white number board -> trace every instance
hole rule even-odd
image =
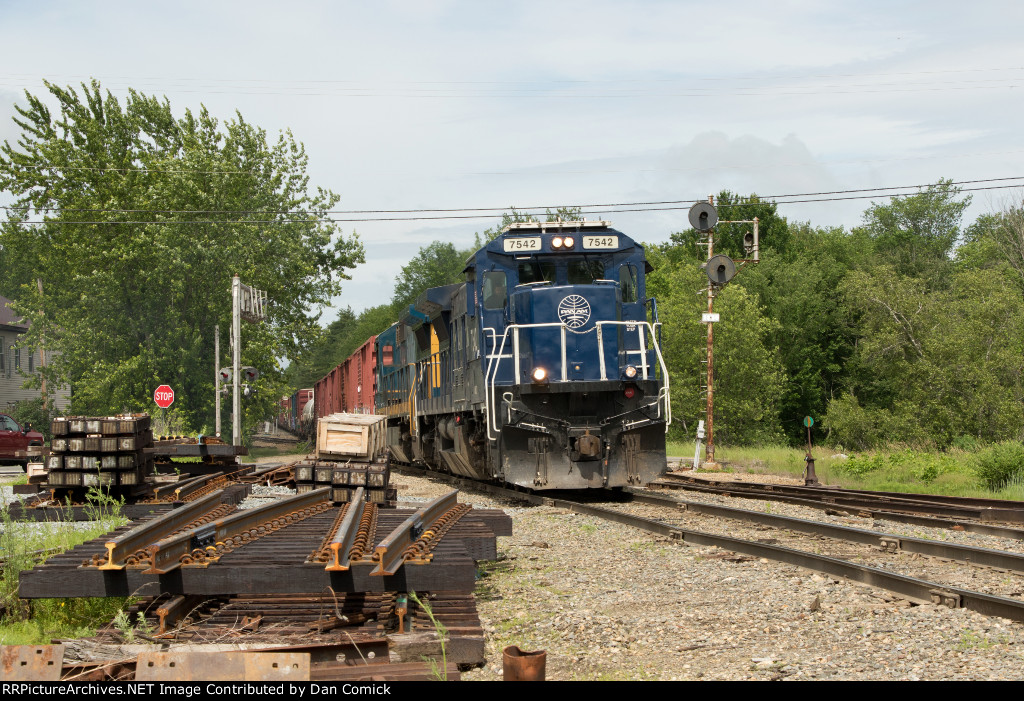
[[[541,250],[541,237],[516,237],[514,238],[505,238],[503,242],[504,252],[537,251]]]
[[[617,249],[619,246],[618,237],[614,235],[597,236],[583,235],[583,245],[584,249]]]

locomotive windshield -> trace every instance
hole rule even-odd
[[[542,282],[556,282],[556,263],[549,261],[529,261],[520,263],[518,267],[519,284],[528,284]]]
[[[584,260],[569,263],[568,268],[568,284],[590,284],[596,280],[600,280],[605,279],[604,263],[600,260]]]

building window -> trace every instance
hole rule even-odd
[[[5,353],[4,337],[0,336],[0,374],[5,374],[7,371],[7,367],[6,363],[7,357]]]
[[[19,347],[15,347],[13,351],[14,367],[15,370],[21,370],[21,352]]]
[[[28,373],[35,373],[34,353],[31,349],[28,353]]]

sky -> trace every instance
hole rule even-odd
[[[674,210],[631,205],[596,209],[648,209],[594,214],[638,240],[656,243],[685,228],[687,204],[722,190],[765,196],[924,185],[944,178],[960,181],[1024,177],[1024,134],[1018,124],[1024,90],[1024,4],[1001,2],[722,2],[571,0],[312,2],[0,2],[0,140],[16,141],[19,130],[10,118],[25,92],[43,94],[43,80],[72,86],[94,78],[120,98],[131,88],[167,97],[177,113],[204,105],[220,119],[239,114],[273,134],[288,128],[307,147],[311,183],[340,194],[339,210],[385,210],[494,208],[481,218],[346,222],[342,226],[363,240],[367,257],[322,317],[328,323],[342,306],[359,310],[390,300],[396,274],[421,246],[441,239],[465,248],[506,209],[672,201]],[[871,199],[779,204],[782,216],[820,226],[856,226],[869,203],[885,201],[876,191]],[[1021,195],[1019,188],[975,191],[965,223]],[[999,180],[964,187],[991,187],[1017,183]]]

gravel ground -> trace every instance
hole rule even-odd
[[[487,666],[464,674],[465,680],[501,679],[501,650],[508,645],[547,652],[547,678],[553,680],[682,679],[829,679],[928,680],[1019,679],[1024,651],[1024,626],[1009,621],[930,605],[912,605],[885,592],[788,565],[741,556],[715,548],[694,547],[551,507],[527,507],[464,491],[459,499],[477,506],[504,508],[514,519],[514,536],[499,539],[500,561],[483,565],[477,592],[480,615],[487,634]],[[396,474],[400,497],[435,497],[451,488],[439,482]],[[956,533],[956,539],[974,543],[975,535]]]

